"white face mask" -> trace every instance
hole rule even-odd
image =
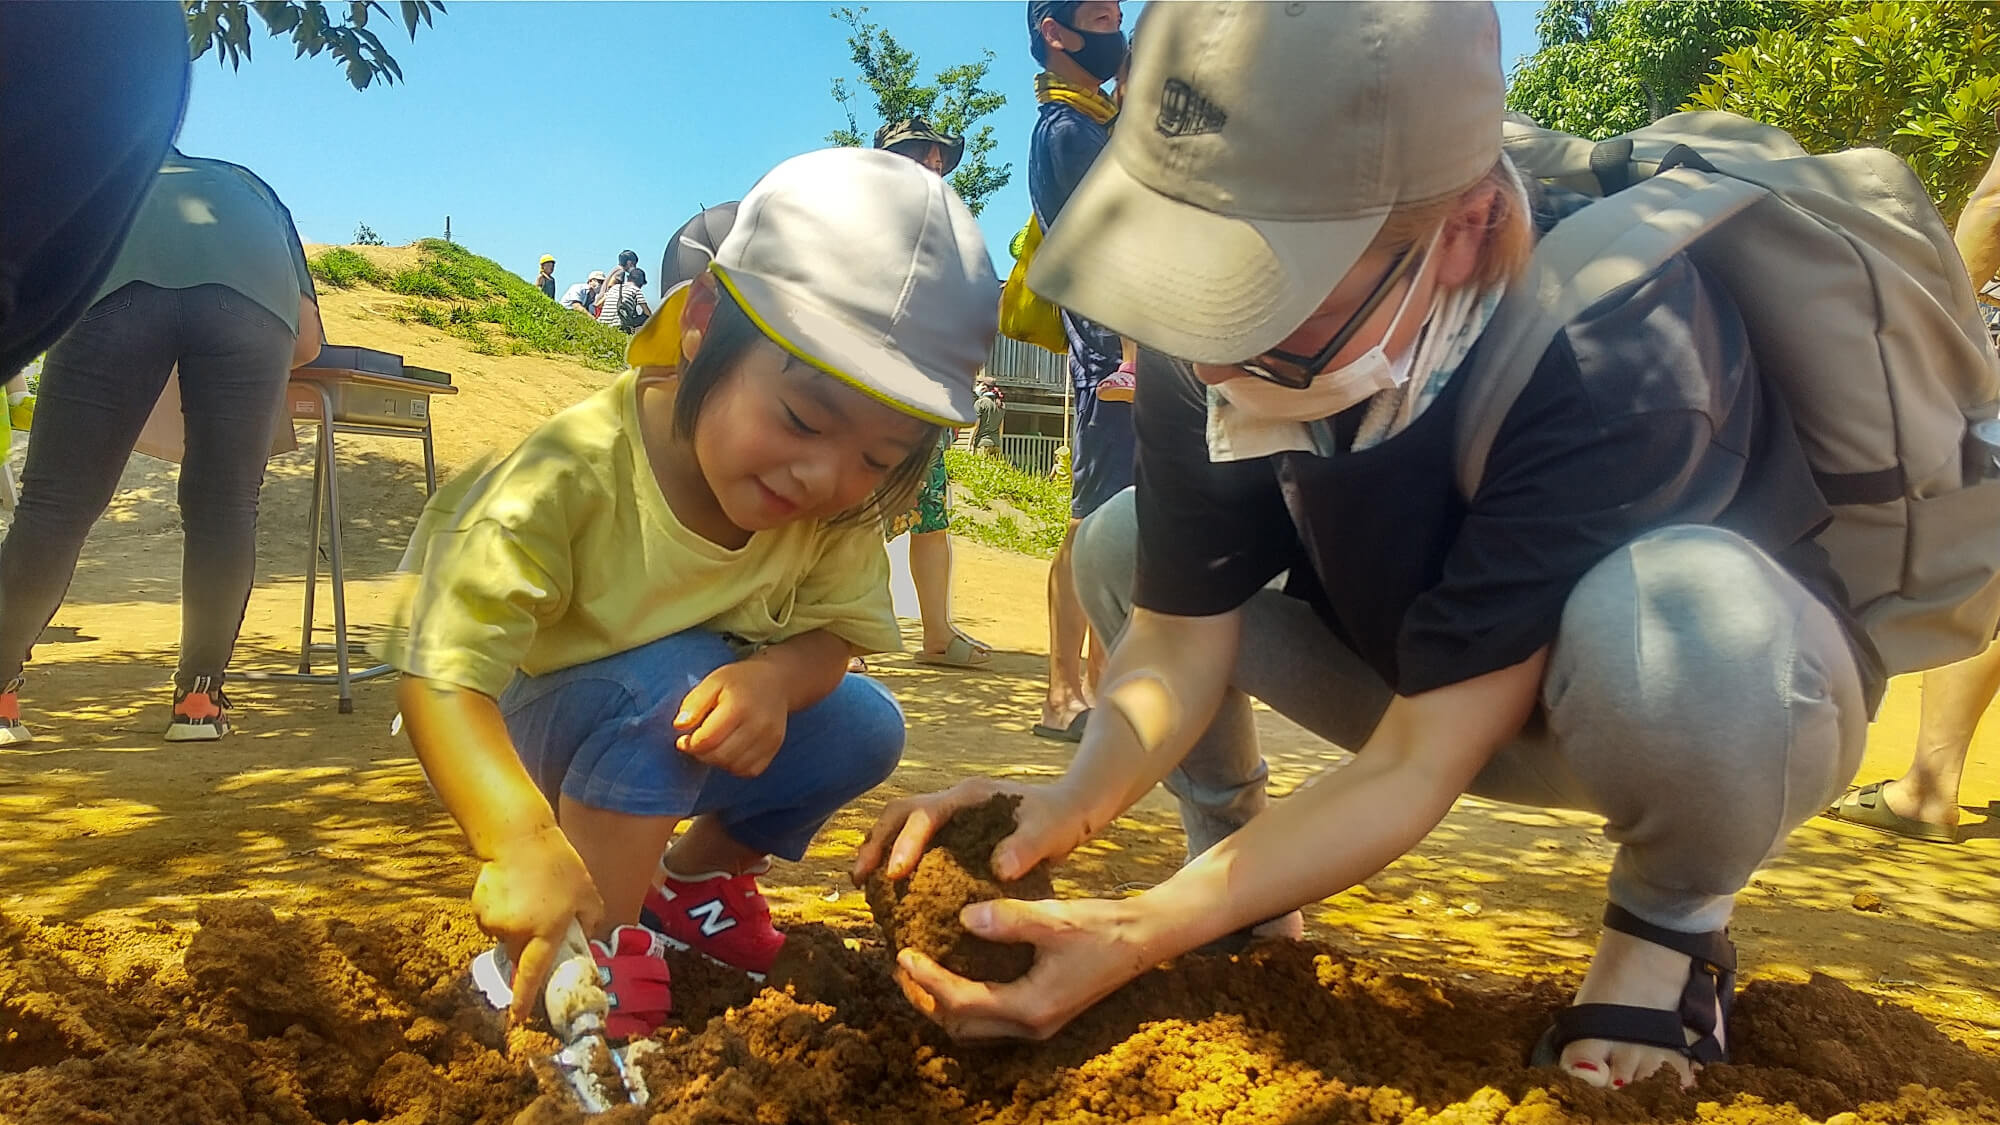
[[[1305,388],[1290,388],[1250,376],[1231,379],[1216,385],[1217,392],[1232,406],[1257,419],[1282,422],[1307,422],[1330,417],[1380,392],[1401,385],[1408,377],[1414,351],[1393,362],[1387,354],[1387,345],[1411,304],[1422,275],[1429,267],[1442,231],[1441,227],[1425,251],[1425,258],[1412,280],[1380,342],[1352,361],[1317,374]]]

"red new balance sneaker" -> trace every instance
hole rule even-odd
[[[695,951],[719,963],[742,970],[760,982],[776,960],[785,940],[771,923],[769,906],[756,885],[756,876],[768,870],[768,861],[752,871],[733,876],[718,872],[679,877],[662,869],[641,910],[641,920],[676,948]]]
[[[619,1040],[650,1035],[665,1023],[672,1010],[669,968],[663,958],[668,941],[661,935],[641,925],[621,925],[613,930],[607,941],[590,942],[599,967],[600,980],[611,1003],[605,1031],[608,1038]]]

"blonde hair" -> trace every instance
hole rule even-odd
[[[1465,284],[1482,288],[1510,281],[1525,268],[1535,246],[1535,231],[1523,183],[1507,157],[1503,154],[1482,177],[1461,191],[1429,200],[1403,204],[1391,210],[1370,248],[1392,253],[1418,243],[1449,222],[1484,226],[1477,267]],[[1488,197],[1483,216],[1470,209],[1482,196]]]

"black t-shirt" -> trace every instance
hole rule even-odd
[[[1145,608],[1172,615],[1209,616],[1240,606],[1279,573],[1290,570],[1288,592],[1312,602],[1328,626],[1403,695],[1413,695],[1511,666],[1554,640],[1563,606],[1580,577],[1613,551],[1652,529],[1677,524],[1711,524],[1738,532],[1769,552],[1839,616],[1857,647],[1871,702],[1883,680],[1873,650],[1845,607],[1845,590],[1814,537],[1830,517],[1782,402],[1762,387],[1734,304],[1683,257],[1600,303],[1569,324],[1548,349],[1494,441],[1483,482],[1469,506],[1457,487],[1455,422],[1465,383],[1454,378],[1407,429],[1364,451],[1350,450],[1366,403],[1335,416],[1338,454],[1284,453],[1252,461],[1213,464],[1206,453],[1206,391],[1187,367],[1153,354],[1142,355],[1136,408],[1139,546],[1135,601]]]

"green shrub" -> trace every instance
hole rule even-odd
[[[378,286],[387,284],[389,274],[364,256],[344,247],[336,247],[324,251],[308,260],[308,270],[316,280],[324,284],[343,289],[350,288],[358,282]]]

